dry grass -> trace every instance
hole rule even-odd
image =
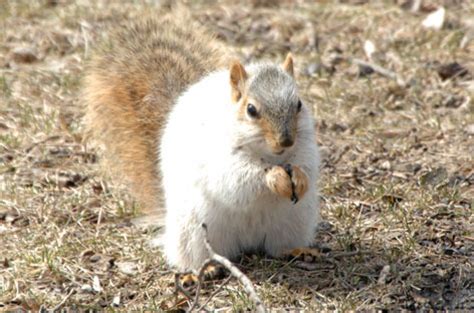
[[[474,42],[462,43],[474,15],[474,6],[467,1],[446,1],[447,21],[441,31],[427,31],[419,25],[437,1],[425,1],[421,11],[414,14],[389,1],[360,4],[305,1],[280,1],[279,6],[267,1],[254,1],[236,5],[230,1],[214,4],[204,1],[193,2],[193,13],[246,61],[267,58],[280,60],[290,48],[296,57],[301,90],[307,103],[314,104],[318,125],[318,136],[324,155],[321,182],[323,223],[316,239],[323,253],[312,262],[274,260],[259,256],[244,257],[239,267],[249,276],[266,305],[273,308],[336,309],[474,309],[473,243],[474,173],[474,97],[473,64]],[[96,153],[81,142],[80,78],[88,52],[105,33],[105,28],[138,16],[145,10],[155,10],[159,15],[168,9],[144,2],[84,1],[77,2],[33,1],[0,1],[0,310],[53,308],[60,304],[68,308],[185,309],[188,304],[183,295],[175,295],[173,274],[164,264],[159,251],[149,249],[146,244],[149,235],[131,226],[129,219],[136,215],[136,208],[126,195],[99,174]],[[341,56],[366,59],[363,48],[365,40],[372,40],[378,49],[373,61],[394,71],[410,82],[409,88],[400,88],[394,81],[376,74],[362,76],[357,66],[337,62]],[[207,308],[248,309],[252,304],[237,281],[231,280],[208,304]],[[440,66],[455,61],[470,70],[467,75],[442,81],[437,72]],[[201,300],[218,288],[220,282],[206,286]]]

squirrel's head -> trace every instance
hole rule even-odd
[[[232,63],[230,69],[230,83],[232,92],[231,96],[234,104],[238,106],[238,119],[249,128],[253,129],[259,138],[263,139],[270,150],[273,154],[279,155],[292,147],[297,139],[298,117],[303,105],[298,96],[294,76],[292,55],[288,54],[282,65],[266,64],[251,65],[247,70],[238,60]]]

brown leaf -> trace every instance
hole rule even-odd
[[[29,47],[18,47],[13,50],[11,54],[11,57],[15,62],[20,63],[32,63],[38,61],[39,57],[38,59],[36,52],[33,48]]]
[[[82,184],[83,182],[87,180],[87,177],[81,175],[77,173],[60,173],[58,174],[56,182],[59,187],[66,188],[75,188]]]
[[[469,72],[467,68],[463,66],[456,62],[440,65],[437,69],[437,72],[439,76],[440,76],[442,80],[445,80],[458,77],[463,77],[469,74]]]
[[[1,208],[0,206],[0,220],[5,220],[9,211],[7,208]]]
[[[87,249],[82,252],[81,253],[81,257],[84,258],[90,258],[93,254],[94,256],[94,251],[90,249]]]
[[[399,203],[403,201],[404,200],[403,197],[395,195],[384,195],[383,197],[382,195],[382,200],[390,204],[390,205],[394,205]]]

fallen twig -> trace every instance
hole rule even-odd
[[[232,276],[236,277],[242,284],[246,292],[254,304],[257,312],[266,312],[266,309],[262,301],[257,294],[250,279],[226,258],[214,252],[209,242],[207,235],[207,224],[201,224],[205,232],[205,245],[210,257],[208,258],[220,264],[224,267],[231,272]]]
[[[240,281],[249,297],[254,304],[257,312],[266,312],[266,309],[262,301],[257,294],[250,279],[226,258],[214,252],[209,242],[207,235],[207,228],[206,224],[201,224],[205,233],[205,239],[204,243],[210,257],[204,261],[197,273],[197,284],[194,298],[180,283],[178,278],[182,275],[191,274],[191,272],[181,273],[175,273],[175,282],[176,290],[182,292],[188,300],[193,302],[187,311],[190,312],[194,310],[198,307],[201,288],[206,272],[207,267],[213,263],[217,263],[227,269],[231,274],[206,300],[197,310],[198,311],[204,310],[209,301],[229,282],[232,277],[236,278]]]
[[[386,69],[381,66],[371,62],[364,61],[360,59],[354,58],[347,58],[347,61],[350,63],[362,66],[368,67],[372,69],[379,74],[389,78],[395,80],[398,85],[403,88],[407,86],[405,80],[401,78],[398,74],[390,70]]]
[[[351,251],[334,253],[330,253],[326,256],[328,257],[333,258],[339,258],[350,257],[358,255],[366,254],[370,253],[370,251],[360,250],[355,250],[357,251]]]
[[[27,153],[31,152],[36,146],[41,145],[49,141],[52,141],[57,140],[61,138],[59,135],[53,135],[41,140],[36,142],[27,147],[24,151]]]
[[[223,283],[209,296],[206,300],[197,310],[199,312],[203,310],[213,297],[217,295],[222,289],[225,286],[225,284],[226,286],[233,276],[231,275],[229,275]]]
[[[203,280],[204,280],[205,272],[208,266],[213,262],[211,259],[207,259],[201,266],[197,279],[197,285],[194,300],[191,306],[191,307],[186,311],[191,312],[198,306],[199,302],[199,300],[200,292]]]
[[[55,312],[61,308],[72,295],[74,293],[74,289],[71,289],[70,291],[59,304],[54,307],[52,311]]]

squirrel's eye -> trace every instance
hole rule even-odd
[[[300,99],[297,104],[297,111],[300,112],[302,107],[302,103]]]
[[[249,116],[253,118],[257,117],[258,113],[256,108],[253,104],[249,103],[247,106],[247,112]]]

